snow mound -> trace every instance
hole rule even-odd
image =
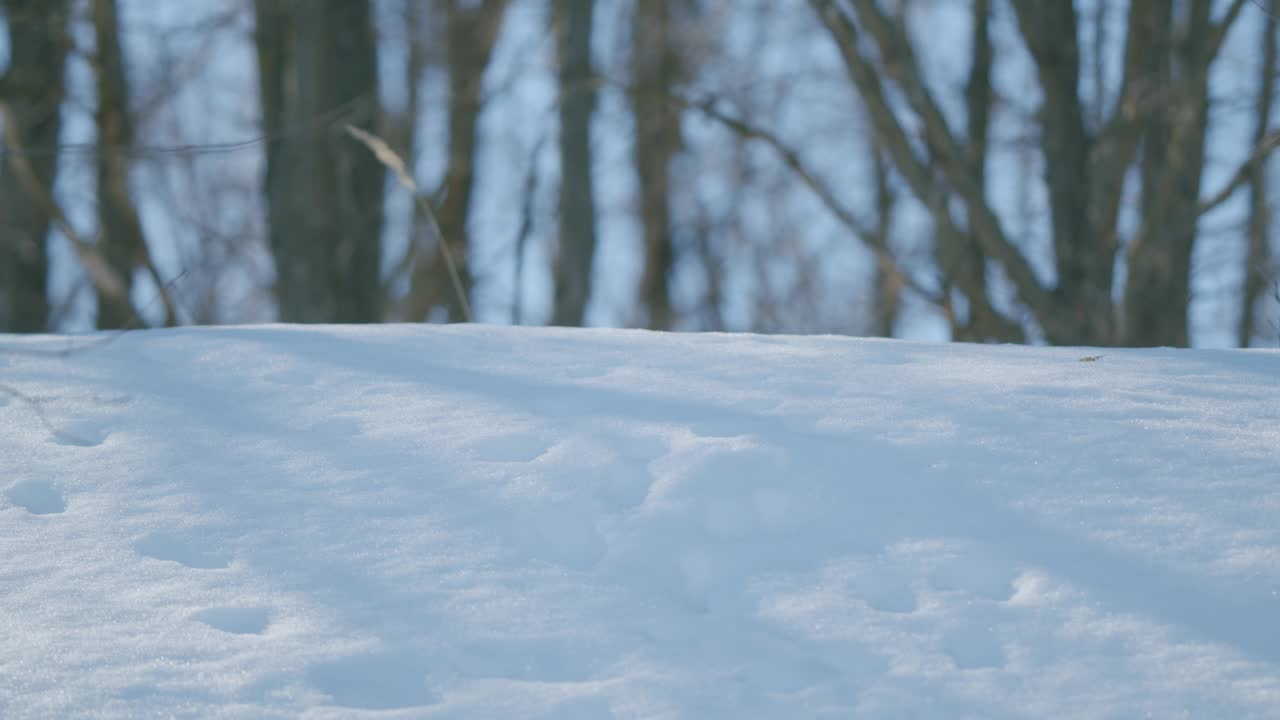
[[[65,356],[66,337],[0,338],[0,660],[0,717],[449,718],[968,718],[1280,717],[1280,353],[1261,351],[1090,350],[919,344],[868,340],[472,327],[381,326],[355,328],[274,326],[136,332]]]

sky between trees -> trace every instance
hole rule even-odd
[[[866,335],[1067,345],[1274,345],[1280,335],[1270,153],[1280,140],[1274,118],[1277,5],[1274,0],[1077,0],[597,0],[0,0],[0,123],[0,331],[37,332],[199,323],[457,321]],[[387,168],[404,161],[405,179]]]

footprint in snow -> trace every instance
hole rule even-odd
[[[25,509],[32,514],[40,515],[64,513],[66,506],[64,495],[51,483],[43,480],[25,480],[17,483],[6,491],[5,495],[9,502]]]
[[[109,433],[98,424],[93,422],[79,422],[75,423],[57,425],[51,428],[52,440],[58,444],[77,447],[97,447],[104,443]]]
[[[992,602],[1002,602],[1008,600],[1013,590],[1013,582],[1017,574],[1010,562],[999,557],[999,549],[986,552],[965,552],[944,559],[928,572],[928,583],[931,589],[946,593],[961,593]]]
[[[135,550],[142,555],[159,560],[176,562],[192,569],[223,569],[230,566],[229,556],[208,545],[200,539],[161,532],[150,534],[135,543]]]
[[[128,393],[102,393],[93,396],[94,401],[102,405],[119,406],[127,405],[133,402],[134,396]]]
[[[262,377],[263,380],[269,383],[277,385],[293,387],[300,387],[313,385],[316,381],[315,376],[307,372],[295,369],[273,371],[267,374]]]
[[[473,444],[472,449],[477,459],[482,461],[516,463],[531,461],[546,454],[554,445],[544,439],[533,435],[519,434],[512,434],[503,436],[490,437]]]
[[[422,659],[408,652],[389,652],[343,658],[312,667],[307,672],[308,682],[331,697],[335,706],[372,710],[386,710],[408,708],[432,704],[437,701],[427,685],[428,671]]]
[[[105,441],[106,433],[98,433],[88,436],[78,434],[74,434],[60,430],[52,437],[57,444],[78,447],[96,447],[101,445]]]
[[[736,438],[750,436],[753,429],[750,423],[740,419],[729,418],[731,419],[716,419],[696,422],[690,425],[690,429],[698,438],[719,439]]]
[[[880,612],[894,614],[910,614],[919,610],[919,598],[905,574],[890,569],[878,568],[864,573],[858,578],[853,586],[854,590],[870,608]]]
[[[908,614],[916,612],[919,606],[916,594],[904,583],[898,583],[891,581],[885,584],[860,588],[859,592],[870,608],[881,612],[895,614]]]
[[[257,635],[263,633],[270,623],[270,612],[266,608],[258,607],[224,607],[220,608],[211,608],[197,613],[191,618],[213,628],[228,633]]]
[[[973,670],[1004,667],[1006,663],[1005,651],[996,634],[991,628],[978,625],[952,631],[941,639],[939,649],[950,658],[958,670]]]
[[[599,378],[607,376],[612,370],[611,366],[599,363],[594,363],[569,366],[563,369],[563,373],[570,378],[580,380],[587,380]]]

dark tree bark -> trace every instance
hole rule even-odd
[[[892,337],[901,311],[903,285],[901,277],[885,259],[878,257],[875,272],[871,334],[880,337]],[[892,233],[892,222],[896,198],[890,185],[888,164],[881,149],[872,146],[870,153],[872,159],[877,220],[875,228],[875,243],[887,247]]]
[[[269,139],[265,188],[271,249],[275,258],[280,319],[287,322],[377,322],[383,318],[380,272],[384,169],[368,151],[343,131],[346,123],[376,131],[379,112],[377,54],[369,0],[255,0],[263,131]]]
[[[946,279],[964,294],[968,305],[967,317],[959,323],[954,312],[950,312],[953,339],[964,341],[981,341],[1022,342],[1024,338],[1020,327],[1004,318],[993,306],[990,299],[985,256],[978,237],[971,227],[962,231],[952,227],[948,216],[939,231],[938,254]],[[972,33],[970,73],[965,87],[966,125],[966,140],[973,181],[980,195],[986,195],[986,163],[989,141],[989,126],[993,93],[991,83],[993,52],[990,30],[991,9],[989,0],[974,0],[971,12]],[[943,212],[937,212],[934,218],[941,218]]]
[[[1268,182],[1265,162],[1258,162],[1251,168],[1249,184],[1249,214],[1247,236],[1247,247],[1243,270],[1242,309],[1237,335],[1237,343],[1242,347],[1248,347],[1257,331],[1257,312],[1259,301],[1272,279],[1268,266],[1271,216],[1268,204]],[[1280,14],[1280,0],[1266,0],[1267,17],[1261,27],[1262,62],[1259,77],[1259,92],[1256,104],[1256,124],[1253,140],[1253,147],[1261,145],[1270,128],[1277,67],[1277,27]]]
[[[1208,121],[1208,77],[1214,49],[1210,33],[1212,0],[1192,0],[1187,18],[1172,18],[1169,3],[1154,3],[1152,12],[1159,66],[1154,76],[1157,87],[1167,88],[1168,107],[1146,119],[1142,165],[1141,227],[1126,249],[1127,278],[1124,296],[1123,317],[1124,343],[1134,346],[1189,345],[1188,315],[1192,250],[1196,238]]]
[[[555,286],[552,324],[557,325],[581,326],[590,294],[591,278],[596,241],[595,230],[596,216],[592,176],[592,159],[590,127],[596,96],[591,58],[592,12],[594,0],[553,0],[552,21],[556,38],[559,85],[560,147],[561,185],[559,195],[559,250],[555,273]]]
[[[4,108],[4,122],[10,126],[5,135],[16,138],[29,158],[30,170],[45,198],[52,197],[59,156],[56,150],[61,129],[60,107],[65,93],[63,72],[70,41],[67,35],[68,0],[0,0],[0,8],[9,30],[9,65],[0,80],[0,101]],[[0,165],[0,332],[45,332],[49,320],[47,238],[52,221],[45,204],[32,195],[31,188],[13,164],[14,148],[8,146]]]
[[[507,6],[507,0],[482,0],[478,3],[461,0],[448,0],[446,11],[449,94],[448,122],[449,134],[449,164],[443,187],[443,199],[436,210],[440,234],[435,247],[418,255],[411,278],[411,288],[406,307],[409,318],[416,321],[428,320],[434,308],[444,308],[449,322],[466,320],[464,303],[454,290],[444,253],[448,252],[456,264],[464,293],[470,294],[472,277],[468,261],[469,241],[468,223],[474,184],[474,170],[478,144],[479,118],[484,105],[483,82]]]
[[[648,0],[636,3],[632,24],[632,85],[630,97],[635,124],[634,160],[639,180],[645,259],[639,291],[639,301],[649,329],[668,330],[673,326],[674,320],[670,289],[670,278],[676,259],[672,229],[671,188],[672,162],[682,147],[680,106],[670,100],[686,73],[674,35],[673,11],[678,0]]]
[[[1041,113],[1041,149],[1045,158],[1045,179],[1048,189],[1057,282],[1053,292],[1056,318],[1055,341],[1067,344],[1112,345],[1115,341],[1111,292],[1115,248],[1108,246],[1115,232],[1092,225],[1089,190],[1093,180],[1089,160],[1094,143],[1085,124],[1085,111],[1079,96],[1081,57],[1077,41],[1078,23],[1075,9],[1068,3],[1038,3],[1033,0],[1015,0],[1020,30],[1033,56],[1045,100]]]
[[[133,326],[139,322],[130,299],[135,267],[145,264],[146,244],[142,226],[133,201],[129,185],[130,152],[134,138],[134,124],[130,106],[130,95],[119,32],[116,0],[93,0],[93,17],[97,50],[94,66],[97,83],[98,106],[95,115],[98,137],[98,165],[97,169],[99,233],[98,252],[119,281],[119,293],[97,289],[98,311],[97,328],[112,329]]]

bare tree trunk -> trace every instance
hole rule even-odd
[[[971,226],[963,232],[950,227],[949,213],[940,210],[934,213],[936,220],[942,221],[939,236],[939,259],[947,279],[966,296],[969,310],[965,322],[958,322],[954,313],[950,313],[953,339],[967,341],[1023,342],[1022,328],[1004,318],[993,306],[990,299],[985,257],[978,237]],[[981,195],[986,195],[986,162],[988,153],[990,116],[993,94],[991,83],[993,52],[990,30],[991,5],[989,0],[974,0],[971,12],[972,36],[970,73],[965,89],[967,128],[965,136],[972,169],[973,182]]]
[[[101,329],[125,328],[138,322],[130,299],[134,271],[146,253],[145,237],[129,188],[130,151],[133,145],[134,129],[126,71],[119,33],[116,0],[93,0],[93,17],[97,50],[94,66],[97,82],[98,105],[95,117],[98,136],[98,165],[97,169],[99,233],[98,252],[120,281],[122,293],[97,292],[98,310],[97,327]]]
[[[1192,0],[1187,19],[1172,18],[1171,3],[1152,3],[1157,54],[1162,61],[1155,77],[1156,86],[1168,88],[1170,108],[1152,115],[1146,123],[1142,165],[1142,219],[1138,234],[1131,240],[1126,255],[1128,276],[1124,299],[1124,340],[1131,346],[1189,345],[1188,315],[1192,250],[1197,232],[1198,211],[1208,117],[1208,72],[1211,59],[1207,33],[1200,29],[1210,26],[1211,0]]]
[[[0,79],[0,100],[7,109],[2,122],[13,124],[14,134],[30,152],[31,169],[46,197],[52,197],[59,156],[56,150],[61,128],[60,108],[65,93],[63,72],[70,41],[67,34],[68,0],[0,0],[0,8],[9,30],[9,67]],[[45,332],[49,320],[47,238],[52,220],[41,203],[34,198],[11,163],[14,149],[9,147],[0,162],[0,332]]]
[[[676,255],[673,241],[671,201],[671,163],[682,147],[680,108],[669,99],[686,72],[674,39],[673,4],[679,0],[647,0],[636,3],[632,25],[632,83],[631,102],[635,123],[634,159],[639,179],[645,258],[639,293],[639,301],[650,329],[667,330],[673,326],[674,320],[670,290],[670,278]]]
[[[595,89],[591,58],[592,12],[594,0],[553,0],[552,21],[557,42],[560,94],[560,149],[561,183],[559,195],[559,250],[555,273],[555,287],[552,323],[556,325],[580,326],[583,322],[586,305],[590,297],[591,279],[596,240],[595,233],[596,214],[593,190],[590,124],[595,102]]]
[[[873,318],[871,334],[880,337],[892,337],[900,314],[903,289],[899,274],[883,260],[878,260],[875,272]],[[897,201],[889,183],[888,164],[880,148],[872,146],[870,150],[873,168],[877,220],[875,228],[877,244],[888,247],[892,229],[892,215]]]
[[[1041,3],[1034,0],[1015,0],[1021,33],[1032,51],[1044,97],[1041,148],[1045,158],[1045,179],[1048,186],[1057,280],[1053,293],[1057,326],[1051,334],[1055,343],[1109,345],[1115,342],[1111,291],[1115,249],[1109,245],[1114,234],[1109,228],[1095,227],[1089,192],[1093,179],[1089,159],[1094,143],[1085,124],[1085,113],[1079,94],[1081,56],[1077,42],[1077,14],[1070,3]]]
[[[468,261],[469,241],[468,222],[474,183],[474,169],[478,145],[478,124],[483,105],[483,81],[507,6],[507,0],[482,0],[479,4],[462,0],[447,0],[447,25],[449,88],[448,126],[449,130],[449,163],[443,189],[443,199],[436,211],[441,236],[433,249],[416,257],[406,309],[409,318],[416,321],[428,320],[434,308],[441,307],[446,311],[448,321],[455,322],[466,319],[464,304],[454,291],[444,253],[447,249],[457,266],[464,293],[470,294],[472,279]]]
[[[1237,341],[1240,347],[1248,347],[1256,333],[1257,307],[1271,277],[1267,263],[1270,252],[1269,246],[1271,215],[1268,203],[1268,184],[1265,161],[1254,164],[1250,175],[1247,249],[1243,269],[1242,310],[1238,328]],[[1256,125],[1252,146],[1257,148],[1270,128],[1275,89],[1275,74],[1277,70],[1277,27],[1280,14],[1280,0],[1266,0],[1267,17],[1262,26],[1262,60],[1256,109]]]
[[[1106,48],[1108,40],[1108,2],[1097,2],[1090,18],[1092,26],[1093,42],[1089,59],[1088,72],[1093,81],[1095,97],[1089,110],[1090,120],[1094,128],[1100,127],[1105,123],[1108,80],[1108,71],[1106,59]]]
[[[369,0],[255,0],[263,129],[270,140],[267,155],[266,192],[270,240],[276,267],[280,319],[287,322],[377,322],[383,318],[380,272],[384,169],[370,153],[342,131],[346,123],[376,130],[379,111],[377,55]]]
[[[1182,5],[1175,23],[1174,5],[1164,0],[1133,0],[1130,4],[1120,102],[1110,118],[1094,132],[1086,126],[1079,91],[1080,62],[1077,9],[1069,2],[1013,1],[1021,35],[1031,52],[1044,98],[1039,114],[1057,279],[1052,287],[1039,278],[1021,249],[1011,242],[985,196],[980,143],[955,133],[922,72],[901,14],[892,17],[876,0],[809,0],[839,50],[850,78],[865,102],[879,140],[910,189],[929,210],[939,231],[939,262],[946,282],[965,292],[972,304],[982,286],[976,263],[966,261],[952,215],[959,200],[982,264],[998,262],[1021,302],[1053,344],[1187,345],[1190,259],[1199,215],[1210,205],[1199,200],[1208,109],[1207,84],[1209,69],[1246,0],[1232,0],[1219,20],[1211,17],[1211,0],[1190,0]],[[1118,215],[1125,179],[1141,147],[1142,227],[1127,247],[1128,277],[1119,328],[1112,298],[1118,239]],[[997,332],[1015,333],[1016,320],[995,315],[983,324]],[[903,123],[904,105],[920,128],[920,138]],[[886,79],[898,86],[900,100],[894,103],[885,86]],[[971,77],[970,114],[973,128],[975,87]],[[866,49],[868,37],[880,58],[878,65]],[[982,54],[981,37],[975,38],[975,56]]]
[[[987,302],[981,276],[963,272],[966,237],[952,218],[953,199],[963,203],[969,236],[976,240],[985,262],[998,262],[1013,285],[1018,297],[1044,326],[1052,325],[1052,301],[1030,264],[1008,237],[985,197],[979,165],[983,161],[952,130],[923,78],[901,18],[891,18],[872,0],[855,0],[856,17],[833,0],[809,0],[837,46],[851,82],[863,98],[878,139],[913,194],[930,211],[939,239],[939,264],[947,281],[966,291],[970,304]],[[885,87],[885,76],[900,86],[912,109],[922,122],[926,143],[924,156],[898,116]],[[983,304],[970,309],[984,313],[983,324],[993,329],[992,339],[1021,335],[1016,322],[986,311]],[[885,59],[883,70],[875,65],[864,52],[864,32],[871,37]],[[857,18],[866,22],[866,29],[858,25]]]

